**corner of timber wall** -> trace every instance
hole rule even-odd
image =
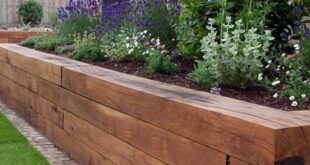
[[[0,29],[0,43],[19,43],[23,40],[29,37],[37,34],[41,33],[43,32],[39,32],[17,31],[1,31]]]
[[[13,44],[0,44],[0,96],[2,100],[16,111],[56,144],[71,157],[81,164],[102,165],[108,164],[129,165],[159,165],[163,164],[180,165],[244,165],[249,164],[270,165],[283,163],[293,160],[302,161],[306,164],[310,164],[310,117],[300,114],[287,112],[211,94],[166,84],[117,72],[26,48]]]

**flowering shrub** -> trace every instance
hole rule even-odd
[[[262,61],[268,61],[267,54],[270,44],[273,39],[270,31],[266,30],[265,33],[260,35],[254,27],[246,31],[242,20],[236,21],[234,25],[232,22],[231,17],[226,17],[226,23],[221,26],[222,33],[218,34],[214,26],[215,20],[210,18],[207,28],[209,32],[201,41],[202,45],[201,50],[204,54],[203,57],[203,61],[198,61],[198,64],[195,70],[190,75],[191,78],[207,86],[220,85],[229,85],[243,87],[250,85],[254,85],[257,81],[257,76],[263,68]],[[203,73],[202,76],[198,74]]]
[[[88,16],[92,18],[94,17],[98,17],[101,15],[100,12],[100,8],[101,0],[69,0],[67,4],[63,7],[61,7],[57,9],[57,15],[59,19],[63,21],[67,20],[74,19],[79,16],[82,15]]]
[[[276,0],[273,0],[274,5],[273,8],[266,18],[267,20],[266,24],[268,28],[273,30],[272,33],[275,38],[274,42],[273,43],[276,47],[282,51],[290,51],[291,54],[294,49],[289,45],[290,38],[291,39],[300,39],[300,35],[298,31],[300,31],[300,29],[308,30],[309,31],[304,24],[307,20],[304,20],[305,16],[308,16],[309,14],[310,1],[306,0],[293,0],[295,1],[289,0],[280,1]]]
[[[108,57],[115,60],[134,59],[139,59],[141,58],[144,47],[143,43],[146,40],[150,37],[147,33],[147,31],[140,32],[130,31],[132,30],[126,28],[122,28],[121,30],[114,33],[108,33],[102,37],[102,48],[103,52],[105,52],[107,57]]]
[[[301,49],[298,44],[294,45],[295,49],[295,54],[288,54],[284,53],[281,58],[276,61],[279,65],[274,65],[272,75],[274,79],[270,85],[275,92],[273,97],[277,99],[280,98],[288,98],[291,102],[291,106],[296,106],[301,104],[309,98],[310,94],[310,53],[310,39],[302,41]]]
[[[170,1],[162,0],[151,0],[147,1],[143,0],[138,0],[134,1],[128,0],[112,3],[103,3],[102,8],[102,12],[101,21],[97,29],[98,33],[104,33],[113,30],[121,28],[124,26],[128,28],[148,30],[149,33],[156,37],[159,37],[163,42],[167,44],[171,47],[170,42],[172,38],[175,38],[175,34],[173,28],[171,24],[174,16],[178,13],[179,8],[177,4],[177,0],[168,0]]]
[[[83,35],[79,34],[76,34],[74,38],[74,45],[75,49],[73,53],[73,58],[74,58],[78,60],[83,59],[81,58],[90,59],[96,61],[103,59],[103,54],[101,51],[100,46],[94,34],[89,34],[85,32]]]

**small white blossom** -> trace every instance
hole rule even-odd
[[[286,75],[290,74],[290,71],[286,71]]]
[[[266,69],[270,67],[270,64],[269,64],[265,67]]]
[[[273,62],[270,60],[269,59],[268,64],[271,64]]]
[[[277,98],[278,97],[278,93],[275,93],[273,96],[273,98]]]
[[[275,86],[281,83],[279,82],[281,81],[277,80],[271,83],[273,84],[271,85]]]
[[[295,101],[295,96],[291,96],[290,98],[289,96],[289,100],[293,101],[294,99]]]
[[[297,101],[293,101],[291,104],[291,106],[295,107],[299,104],[298,103]]]
[[[302,98],[306,98],[306,94],[302,94],[301,96]]]
[[[143,32],[144,34],[148,34],[146,33],[149,31],[145,30]]]
[[[286,56],[286,53],[282,53],[282,57]]]
[[[263,78],[263,74],[261,72],[258,76],[258,80],[261,81]]]
[[[134,52],[133,51],[135,50],[131,49],[127,52],[130,54]]]

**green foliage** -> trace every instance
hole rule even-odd
[[[43,41],[45,36],[43,35],[36,35],[34,36],[28,37],[28,38],[23,41],[22,41],[21,45],[23,46],[30,47],[34,47],[34,45],[38,42],[39,42]]]
[[[74,39],[74,35],[77,34],[82,34],[85,32],[90,33],[88,32],[92,32],[95,28],[95,21],[89,17],[84,15],[80,15],[71,19],[67,19],[62,22],[61,23],[58,28],[57,33],[58,35],[63,37],[67,39],[69,41],[73,41]]]
[[[294,96],[296,100],[300,103],[304,101],[306,99],[302,97],[303,93],[306,97],[310,97],[310,39],[307,39],[302,41],[301,46],[301,54],[297,54],[296,56],[292,58],[284,59],[284,64],[285,62],[288,66],[285,72],[285,74],[283,70],[281,77],[282,81],[286,84],[284,89],[283,90],[283,95],[287,97]]]
[[[231,17],[227,17],[225,22],[220,28],[223,30],[219,37],[214,26],[216,20],[212,19],[209,19],[209,24],[207,28],[209,32],[201,41],[202,45],[201,49],[204,54],[203,59],[192,74],[190,74],[191,78],[195,80],[211,87],[215,85],[227,85],[239,87],[244,87],[254,85],[257,81],[257,76],[262,71],[263,67],[262,61],[269,61],[267,57],[267,53],[269,49],[270,43],[273,39],[270,31],[265,31],[264,35],[257,32],[257,29],[253,28],[246,30],[241,19],[232,24]],[[206,81],[201,79],[206,78]],[[203,75],[199,75],[200,72]]]
[[[30,37],[23,41],[22,44],[23,46],[34,47],[35,49],[44,50],[52,51],[56,49],[59,46],[66,44],[67,42],[65,39],[53,34],[41,34],[43,35],[39,35],[31,37]]]
[[[146,60],[145,73],[149,74],[153,74],[157,72],[160,73],[166,74],[168,75],[173,74],[177,71],[178,67],[175,63],[171,62],[170,58],[167,56],[158,51],[154,51],[151,56],[146,57]]]
[[[94,61],[98,61],[103,59],[103,54],[101,51],[100,45],[97,40],[94,34],[88,34],[86,31],[83,35],[79,34],[75,35],[74,39],[74,43],[75,49],[73,53],[73,58],[79,60],[84,59],[82,58],[89,59],[90,59]]]
[[[170,13],[172,12],[164,1],[159,1],[157,2],[161,4],[158,4],[154,7],[150,7],[146,9],[147,13],[146,12],[144,16],[146,20],[150,20],[152,21],[152,25],[151,26],[147,26],[146,29],[153,37],[158,38],[167,46],[167,48],[171,49],[175,48],[176,44],[175,40],[176,38],[176,34],[173,25],[174,20],[175,22],[175,17],[176,13]]]
[[[195,81],[199,84],[204,87],[209,87],[213,86],[216,81],[214,78],[214,74],[213,76],[209,76],[213,74],[209,67],[208,66],[204,61],[197,61],[197,62],[196,66],[195,66],[193,71],[188,75],[189,77],[190,78]]]
[[[66,40],[58,36],[54,35],[42,35],[44,36],[40,39],[42,40],[37,40],[37,41],[34,46],[35,49],[46,50],[52,51],[56,49],[57,47],[65,44],[66,42]]]
[[[33,0],[27,0],[27,1],[21,4],[18,9],[17,13],[19,16],[22,22],[26,23],[27,24],[29,23],[33,25],[36,25],[40,23],[43,17],[43,11],[42,7],[37,1]]]
[[[231,16],[233,20],[242,20],[245,24],[247,30],[253,27],[258,28],[262,32],[264,31],[265,21],[265,15],[270,11],[272,6],[268,3],[257,0],[212,0],[208,1],[204,0],[181,0],[182,9],[180,14],[178,23],[175,26],[176,33],[177,33],[178,47],[181,54],[192,57],[196,57],[201,55],[200,52],[201,43],[200,41],[206,34],[207,36],[208,30],[204,28],[208,23],[208,19],[211,18],[215,19],[215,28],[221,33],[222,29],[220,29],[222,22],[226,22],[225,21],[226,16]]]

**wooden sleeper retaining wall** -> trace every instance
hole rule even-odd
[[[310,164],[310,117],[296,113],[291,113],[245,102],[158,82],[121,73],[22,47],[15,44],[0,44],[0,98],[13,108],[21,115],[79,163],[84,164],[154,165],[160,164],[183,165],[235,165],[256,164],[265,165],[293,161],[302,161],[306,164]]]
[[[37,34],[41,33],[43,32],[36,32],[20,31],[1,31],[0,29],[0,43],[19,43],[29,37]]]

